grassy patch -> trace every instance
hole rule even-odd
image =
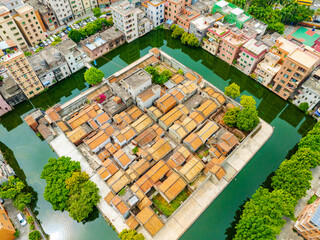
[[[178,209],[178,208],[181,204],[181,202],[183,202],[189,197],[190,193],[188,189],[186,187],[170,204],[159,194],[155,195],[152,200],[155,205],[160,209],[162,213],[168,217],[176,210]]]

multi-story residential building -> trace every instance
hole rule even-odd
[[[312,110],[317,106],[319,106],[320,98],[320,87],[319,89],[320,81],[320,70],[318,67],[309,77],[297,90],[294,95],[293,99],[293,103],[297,106],[298,106],[302,103],[306,102],[309,106],[308,110]]]
[[[242,46],[250,39],[255,37],[255,35],[250,34],[248,35],[243,31],[235,27],[230,31],[230,32],[221,38],[221,39],[218,56],[230,65],[231,65],[235,62],[239,55]]]
[[[207,37],[203,39],[202,48],[204,49],[213,55],[216,55],[218,52],[220,44],[222,38],[228,34],[229,34],[230,30],[227,25],[220,22],[216,22],[213,27],[208,29],[207,36]]]
[[[279,62],[281,58],[277,55],[274,54],[270,52],[268,52],[265,56],[263,60],[259,63],[254,71],[254,78],[260,83],[265,86],[269,86],[268,85],[279,71],[281,67],[281,63],[280,65]]]
[[[83,1],[81,0],[71,0],[73,1],[69,1],[70,5],[73,15],[73,17],[76,17],[74,18],[81,16],[85,14],[85,10],[83,5]]]
[[[267,52],[268,49],[269,48],[260,41],[255,40],[257,39],[250,39],[249,41],[245,43],[241,49],[240,56],[237,60],[237,68],[243,72],[247,75],[249,75],[253,72],[257,65],[264,57]]]
[[[37,10],[36,10],[31,6],[29,4],[25,4],[15,9],[17,13],[17,14],[13,16],[15,21],[20,29],[20,30],[29,44],[33,46],[37,45],[39,43],[45,39],[46,39],[45,28],[41,18]]]
[[[319,56],[308,49],[303,47],[298,47],[286,57],[282,65],[280,70],[275,77],[271,83],[272,87],[272,91],[279,95],[281,97],[286,100],[294,91],[318,65],[320,60]]]
[[[170,20],[170,21],[176,23],[177,19],[177,17],[183,10],[185,6],[190,6],[191,4],[191,0],[167,0],[165,3],[165,10],[164,8],[165,13],[164,17],[166,22],[167,21]]]
[[[69,21],[73,19],[73,13],[70,5],[69,0],[43,0],[48,3],[49,3],[51,7],[55,13],[60,25],[64,25],[65,24]]]
[[[306,239],[309,240],[315,240],[320,238],[320,207],[319,202],[320,204],[320,198],[318,198],[315,202],[306,206],[301,213],[298,218],[294,225],[294,229]]]
[[[254,18],[250,18],[249,20],[244,23],[243,27],[246,28],[250,28],[254,29],[257,33],[256,39],[260,40],[261,38],[265,33],[268,26],[267,24],[261,21]]]
[[[60,52],[54,47],[47,47],[41,51],[32,55],[27,57],[28,60],[31,66],[34,70],[36,74],[44,86],[47,87],[52,85],[58,81],[60,81],[71,75],[71,72],[66,61]]]
[[[251,19],[251,16],[245,13],[244,11],[233,4],[223,0],[221,0],[217,2],[213,5],[212,12],[213,13],[219,12],[225,16],[224,19],[227,22],[231,24],[235,24],[240,30],[243,27],[244,23],[250,19]]]
[[[138,9],[133,6],[129,1],[125,0],[111,5],[112,14],[113,18],[114,26],[125,34],[125,35],[127,42],[131,42],[139,37],[138,28],[138,16],[137,18]]]
[[[164,5],[165,1],[161,0],[149,0],[151,1],[146,1],[146,2],[142,4],[145,8],[146,15],[152,22],[154,27],[156,27],[160,25],[164,22]]]
[[[11,11],[20,6],[24,4],[22,0],[1,0],[0,5],[0,6],[2,5],[4,6]]]
[[[11,106],[8,104],[2,96],[0,93],[0,116],[1,116],[12,110]]]
[[[13,169],[7,164],[1,151],[0,152],[0,182],[1,186],[4,182],[8,182],[9,178],[10,177],[15,175],[15,173]],[[1,94],[0,96],[1,98]]]
[[[113,2],[115,1],[105,0],[97,0],[98,4],[100,8],[106,8],[110,6],[112,2]]]
[[[212,6],[210,9],[205,3],[203,3],[199,1],[196,2],[194,3],[193,1],[191,6],[190,4],[190,6],[191,8],[200,13],[206,16],[210,13],[211,13]]]
[[[139,37],[140,37],[145,34],[151,31],[154,27],[154,26],[150,19],[146,17],[146,15],[144,11],[140,9],[137,9],[138,27],[138,33]]]
[[[2,65],[0,65],[0,75],[3,79],[0,82],[0,92],[3,97],[10,106],[14,106],[22,102],[27,99],[25,95],[18,85],[14,80],[8,69],[4,68],[6,67]]]
[[[198,39],[201,43],[202,40],[206,35],[208,28],[212,27],[214,23],[224,17],[219,13],[217,13],[216,16],[208,16],[206,17],[202,15],[195,19],[190,22],[189,32],[190,34],[194,34]]]
[[[196,11],[189,7],[184,7],[186,8],[183,8],[181,13],[176,17],[177,23],[177,24],[187,32],[189,31],[190,22],[194,19],[195,19],[200,16],[200,13]]]
[[[58,19],[57,18],[53,10],[50,6],[49,4],[35,0],[29,0],[28,3],[34,7],[36,9],[37,9],[44,24],[47,30],[52,31],[56,29],[59,25]]]
[[[79,50],[77,50],[76,46],[78,45],[70,39],[67,39],[60,43],[55,46],[60,52],[63,56],[67,62],[70,69],[72,73],[73,73],[83,68],[84,66],[84,57]]]
[[[24,54],[11,39],[6,41],[0,42],[0,66],[4,66],[12,76],[15,81],[19,86],[27,97],[27,98],[31,98],[39,93],[44,90],[43,86],[41,82],[36,75],[29,63]]]
[[[122,31],[116,31],[116,27],[112,27],[108,29],[101,33],[97,33],[94,35],[81,42],[84,51],[88,54],[91,59],[96,59],[104,55],[113,49],[119,46],[124,43],[125,43],[125,37]]]
[[[28,50],[28,46],[26,41],[19,28],[10,13],[10,10],[4,6],[0,6],[0,41],[4,41],[10,39],[14,41],[21,50],[26,51]]]
[[[0,204],[0,239],[3,240],[14,240],[16,237],[14,235],[16,231],[10,220],[9,215],[8,217],[7,213],[2,204]]]
[[[279,37],[276,41],[276,43],[270,49],[270,51],[277,55],[281,58],[280,63],[281,65],[285,61],[287,56],[297,49],[299,46],[291,41],[288,40],[282,37]]]

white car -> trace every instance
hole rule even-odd
[[[55,37],[57,36],[55,36],[54,35],[50,37],[50,41],[53,42]]]
[[[81,27],[77,24],[74,25],[76,29],[79,29]]]
[[[53,42],[49,39],[46,40],[46,41],[48,44],[49,45]]]
[[[48,46],[48,43],[45,41],[41,42],[46,46]]]
[[[83,21],[82,23],[85,27],[87,24],[87,22]]]
[[[62,37],[66,35],[64,32],[61,32],[60,34]]]
[[[93,20],[97,20],[97,19],[94,15],[92,18]]]
[[[84,53],[82,53],[82,58],[86,58],[88,56]]]
[[[25,218],[22,213],[18,213],[20,214],[17,214],[17,218],[22,226],[28,225],[27,224],[27,222]]]
[[[36,48],[34,47],[29,48],[34,52],[36,51]]]

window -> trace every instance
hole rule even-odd
[[[288,78],[288,75],[286,74],[283,75],[285,76],[283,77]]]

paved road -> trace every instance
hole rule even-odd
[[[4,204],[3,204],[9,216],[9,217],[15,228],[19,230],[20,234],[20,236],[15,240],[28,240],[28,236],[30,227],[29,224],[22,226],[21,225],[17,218],[17,214],[20,212],[13,206],[11,199],[6,199]]]

